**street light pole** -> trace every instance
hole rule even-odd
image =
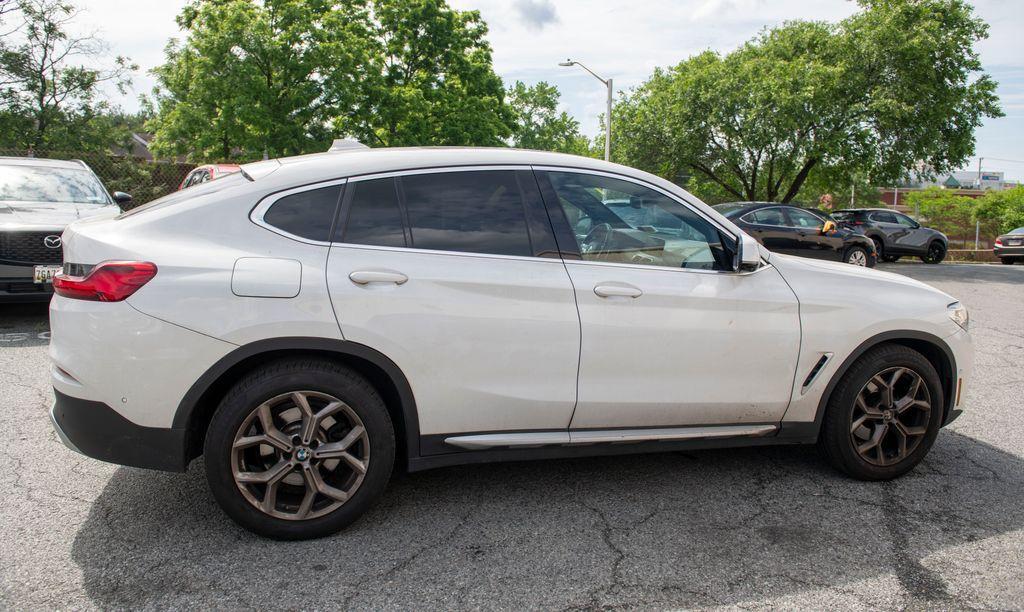
[[[599,76],[582,63],[569,59],[564,62],[560,62],[559,66],[565,67],[578,66],[585,70],[605,85],[607,90],[606,115],[605,154],[605,160],[610,162],[611,142],[611,129],[612,115],[613,93],[613,79],[605,79]]]

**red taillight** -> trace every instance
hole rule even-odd
[[[64,297],[92,301],[113,302],[125,300],[155,276],[157,269],[155,264],[148,262],[118,261],[108,261],[96,265],[85,277],[76,277],[59,274],[54,277],[53,286],[55,293]]]
[[[1003,246],[1003,244],[1001,238],[997,238],[995,241],[995,246]]]

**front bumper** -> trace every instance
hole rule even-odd
[[[55,401],[50,413],[54,429],[63,443],[74,451],[93,458],[117,464],[158,470],[183,472],[187,466],[185,429],[144,427],[129,421],[104,403],[72,397],[55,390]]]
[[[33,282],[34,265],[13,265],[9,263],[0,263],[0,303],[27,302],[44,302],[49,300],[53,294],[52,284],[48,283],[38,283]]]

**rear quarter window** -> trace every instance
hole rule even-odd
[[[264,223],[294,236],[321,242],[329,242],[333,222],[341,194],[342,185],[335,185],[294,193],[280,197],[262,214]]]

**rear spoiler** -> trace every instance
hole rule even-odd
[[[251,163],[240,166],[240,172],[245,178],[251,182],[262,178],[276,171],[281,166],[280,161],[276,159],[268,160]]]

